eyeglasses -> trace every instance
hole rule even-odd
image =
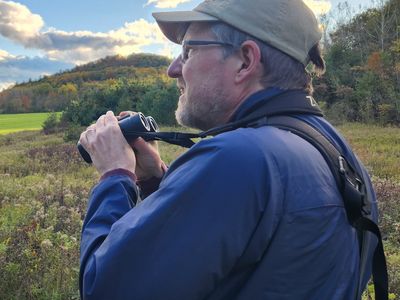
[[[192,49],[192,46],[208,46],[213,45],[229,47],[234,47],[234,45],[232,44],[219,41],[211,41],[193,40],[184,40],[182,44],[182,48],[181,59],[182,63],[185,63],[189,57],[190,50]]]

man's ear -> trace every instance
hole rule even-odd
[[[252,79],[256,77],[262,76],[263,68],[261,61],[261,51],[259,47],[256,42],[251,40],[246,40],[248,41],[243,42],[238,52],[239,57],[237,72],[235,78],[236,83],[241,83],[247,80]]]

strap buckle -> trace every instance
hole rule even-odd
[[[338,158],[339,170],[340,173],[348,183],[352,185],[356,190],[360,192],[362,191],[363,181],[359,178],[357,177],[355,173],[351,168],[349,170],[349,166],[346,160],[343,156],[339,156]],[[348,171],[350,170],[351,172]]]
[[[346,161],[343,156],[339,156],[338,158],[339,168],[340,173],[344,175],[346,174],[346,168],[345,166],[347,165]]]

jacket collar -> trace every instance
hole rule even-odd
[[[249,113],[252,112],[255,107],[257,107],[263,102],[267,101],[273,97],[274,97],[286,91],[278,88],[272,87],[257,92],[253,94],[244,101],[233,114],[229,121],[230,122],[236,121],[242,118]]]

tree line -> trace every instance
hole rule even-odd
[[[71,125],[87,126],[108,110],[112,110],[116,112],[127,110],[141,111],[147,115],[151,115],[162,124],[175,125],[174,112],[178,97],[178,92],[175,81],[166,75],[166,69],[170,62],[169,58],[148,54],[135,54],[125,58],[120,56],[107,57],[95,62],[83,66],[79,66],[70,71],[60,73],[52,76],[44,77],[37,81],[20,84],[0,93],[0,113],[16,113],[54,111],[63,111],[60,126],[67,127]]]
[[[324,30],[324,46],[323,50],[328,70],[322,77],[313,79],[315,97],[320,103],[330,121],[339,122],[349,121],[400,125],[400,0],[374,0],[379,1],[376,6],[353,16],[337,25],[334,30],[328,26],[332,19],[344,19],[342,15],[332,16],[323,16],[321,19]],[[63,111],[62,123],[86,126],[108,110],[118,111],[129,110],[140,111],[155,118],[160,124],[175,125],[174,112],[179,95],[174,81],[166,76],[166,69],[170,62],[169,58],[147,54],[134,54],[128,57],[112,56],[75,68],[69,71],[42,78],[38,81],[23,83],[0,93],[0,113],[40,112],[47,111]],[[345,3],[339,8],[340,14],[346,15],[349,6]]]
[[[315,94],[317,99],[321,100],[326,113],[330,119],[337,121],[354,121],[361,122],[400,125],[400,0],[392,0],[388,1],[378,0],[376,6],[358,14],[339,26],[331,33],[325,32],[324,49],[327,71],[323,77],[314,80]],[[341,14],[345,14],[349,6],[344,2],[339,9]],[[332,18],[322,18],[322,24],[326,26]],[[339,14],[336,18],[341,19]]]

